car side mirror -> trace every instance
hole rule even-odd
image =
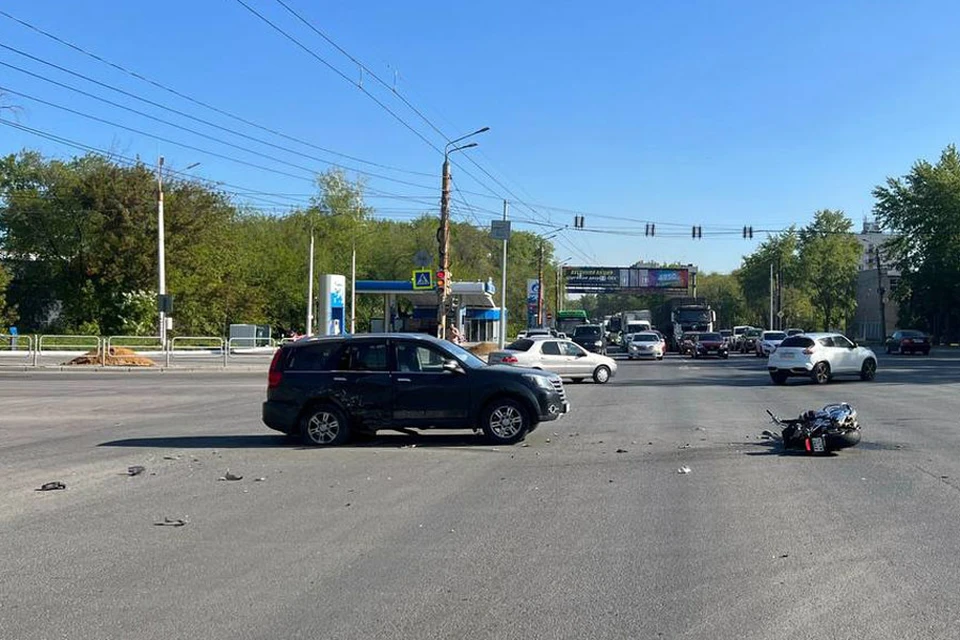
[[[464,373],[464,371],[460,364],[455,360],[450,359],[443,362],[442,369],[447,372],[456,373]]]

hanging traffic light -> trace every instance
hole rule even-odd
[[[447,273],[442,270],[438,270],[436,274],[436,286],[439,291],[446,291],[446,281]]]
[[[655,235],[655,223],[647,223],[645,227],[645,236],[650,237]]]
[[[752,239],[753,237],[753,227],[751,226],[744,226],[743,229],[743,238],[746,239]]]
[[[702,226],[693,226],[692,229],[692,238],[696,239],[698,238],[702,238]]]

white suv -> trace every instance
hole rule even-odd
[[[768,371],[774,384],[783,385],[790,376],[808,376],[817,384],[824,384],[836,375],[859,375],[862,380],[869,381],[875,379],[877,364],[877,357],[871,349],[859,346],[842,335],[835,333],[806,333],[785,338],[768,359]]]

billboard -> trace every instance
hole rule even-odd
[[[527,308],[527,328],[539,326],[538,314],[539,298],[539,279],[527,279],[527,286],[526,304]]]
[[[639,294],[652,293],[667,293],[686,292],[691,282],[691,268],[636,268],[606,267],[564,267],[563,272],[567,293],[635,293]]]

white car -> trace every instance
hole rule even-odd
[[[520,339],[507,346],[505,350],[489,353],[487,360],[489,364],[506,364],[549,371],[579,383],[590,377],[598,384],[604,384],[617,373],[617,363],[612,358],[585,350],[574,342],[547,337],[538,337],[534,339],[526,338]]]
[[[839,333],[806,333],[785,338],[768,359],[768,372],[774,384],[783,385],[790,376],[801,376],[810,377],[816,384],[824,384],[837,375],[859,375],[862,381],[871,381],[875,378],[877,366],[877,356],[871,349],[859,346]]]
[[[629,335],[630,339],[626,346],[627,354],[629,359],[642,358],[654,358],[658,360],[662,360],[664,356],[665,346],[658,334],[651,332],[642,332]]]
[[[786,337],[786,333],[781,331],[764,331],[761,336],[756,345],[756,357],[766,357],[773,353]]]

